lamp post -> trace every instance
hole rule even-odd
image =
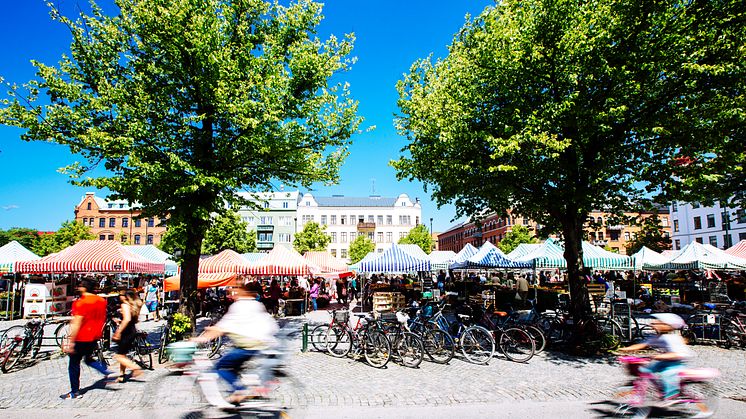
[[[722,221],[724,232],[725,232],[723,250],[727,249],[732,246],[732,242],[731,237],[729,232],[731,219],[727,207],[724,207],[722,213]]]
[[[430,233],[432,236],[433,231],[432,226],[433,221],[433,217],[430,217],[429,222],[430,220]]]

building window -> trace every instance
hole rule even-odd
[[[613,241],[618,241],[619,239],[619,232],[617,231],[612,231],[608,234],[610,235],[610,240]]]
[[[679,222],[678,220],[674,220],[673,222],[673,226],[674,232],[679,232]]]
[[[698,237],[694,240],[698,243],[703,244],[703,239],[702,237]]]
[[[314,221],[314,216],[312,215],[303,215],[302,218],[302,224],[304,225],[309,222]]]
[[[346,223],[346,216],[344,215],[340,215],[340,223],[341,225],[345,225]]]
[[[333,243],[337,243],[337,234],[336,232],[331,232],[330,234],[332,244]]]
[[[116,227],[116,219],[114,218],[109,218],[109,227],[111,228]]]
[[[332,225],[336,225],[337,221],[337,216],[335,215],[330,215],[330,224]]]
[[[99,236],[99,240],[106,240],[106,236],[102,234],[102,235]]]
[[[342,232],[340,233],[341,243],[347,243],[347,234],[346,232]]]
[[[739,241],[742,240],[746,240],[746,232],[743,232],[739,233]]]
[[[387,243],[391,243],[393,239],[393,233],[391,232],[386,232],[386,241]]]
[[[358,218],[358,223],[364,223],[365,221],[365,216],[363,215],[359,215]]]
[[[694,229],[697,230],[701,229],[702,228],[701,217],[698,216],[693,218],[694,225]]]
[[[147,227],[154,227],[154,218],[148,218],[147,221]]]
[[[289,233],[278,233],[278,239],[280,243],[290,243],[291,241],[291,234]]]
[[[153,236],[154,235],[150,234],[148,235],[147,236],[147,240],[146,244],[150,244],[149,245],[153,244]]]
[[[675,201],[673,202],[672,203],[671,212],[677,212],[678,210],[678,205],[676,201]]]
[[[114,236],[115,235],[111,234],[109,235],[108,235],[107,239],[110,240],[112,240],[113,242],[114,238]]]
[[[137,218],[135,219],[134,220],[134,225],[136,228],[140,228],[141,226],[141,219]]]
[[[92,205],[91,202],[88,202],[87,205],[87,210],[91,210],[92,209]]]
[[[347,257],[347,249],[341,249],[340,256],[341,254],[341,258],[346,259]]]
[[[269,209],[270,204],[268,203],[270,202],[265,202],[264,201],[263,206],[265,209]]]
[[[602,241],[604,240],[604,234],[603,232],[599,232],[598,235],[598,239]]]
[[[669,219],[665,217],[664,217],[660,219],[661,223],[661,224],[663,227],[667,227],[669,223]]]
[[[127,228],[129,225],[129,219],[127,217],[123,217],[125,218],[122,218],[122,226],[123,228]]]
[[[710,228],[714,228],[715,226],[715,215],[713,214],[708,214],[707,217],[707,227]]]
[[[260,219],[259,224],[262,225],[272,225],[273,223],[273,217],[271,216],[260,216]]]
[[[529,225],[529,221],[527,217],[526,219],[525,216],[522,220],[522,224],[525,226],[528,226]]]
[[[330,252],[333,257],[336,257],[337,256],[337,252],[336,249],[330,249]]]
[[[374,215],[369,215],[368,218],[368,223],[374,223]]]
[[[383,250],[383,248],[378,248],[377,251],[377,253],[383,253],[384,248]]]
[[[285,209],[289,208],[289,203],[287,201],[283,201],[282,206],[283,209]]]
[[[134,244],[136,245],[140,245],[141,243],[141,236],[139,235],[135,235],[134,238]]]
[[[127,241],[127,235],[122,235],[122,243],[126,243]]]
[[[739,224],[744,223],[746,223],[746,210],[742,209],[741,209],[737,211],[737,221]]]
[[[263,242],[272,242],[273,237],[273,233],[268,233],[264,232],[258,234],[258,241]]]
[[[125,204],[124,203],[120,203],[119,206],[120,209],[124,209],[125,208]]]
[[[310,202],[308,200],[305,204],[305,206],[308,206],[306,207],[310,206]]]
[[[114,208],[114,204],[112,203],[108,203],[108,208],[110,209]]]
[[[624,235],[624,239],[625,241],[629,241],[630,239],[630,234],[629,232],[625,232]]]
[[[674,250],[680,250],[680,241],[681,240],[678,239],[674,240]]]
[[[383,232],[377,232],[376,238],[378,243],[383,243]]]
[[[379,225],[383,225],[383,215],[378,215],[377,218],[377,224]]]
[[[717,247],[718,245],[718,243],[717,236],[710,236],[708,237],[709,241],[709,244],[712,246]]]
[[[327,225],[327,215],[321,215],[321,220],[320,224],[323,226]]]
[[[407,234],[408,233],[402,232],[399,233],[399,238],[400,240],[404,238]]]
[[[393,223],[393,216],[391,215],[387,215],[386,218],[386,224],[388,225],[392,225]]]

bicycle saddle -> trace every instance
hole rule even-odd
[[[457,316],[461,319],[470,319],[471,317],[470,315],[464,314],[457,314]]]

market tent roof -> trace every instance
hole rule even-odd
[[[153,262],[128,250],[119,241],[101,240],[83,240],[59,252],[34,261],[18,262],[16,268],[17,272],[28,273],[52,273],[75,272],[138,273],[164,273],[165,267],[163,263]]]
[[[583,242],[582,245],[584,265],[589,268],[606,269],[631,269],[631,261],[629,257],[604,250],[587,242]],[[531,252],[514,260],[518,262],[533,262],[536,268],[566,268],[566,262],[564,258],[564,249],[557,244],[554,240],[550,238],[545,241],[542,245]]]
[[[668,258],[644,246],[639,250],[639,251],[631,256],[632,264],[636,270],[641,270],[645,266],[659,265],[667,262]]]
[[[465,261],[453,263],[450,267],[452,269],[477,268],[529,268],[533,266],[530,262],[517,262],[509,259],[496,247],[490,242],[485,242],[480,248],[478,252]]]
[[[304,254],[304,257],[311,266],[312,275],[328,278],[342,278],[353,275],[345,262],[335,257],[328,252],[324,251],[309,251]]]
[[[215,255],[199,260],[199,273],[223,273],[246,274],[252,269],[252,264],[250,263],[239,254],[233,250],[227,249]]]
[[[236,282],[238,275],[234,273],[222,272],[224,273],[198,273],[198,287],[199,289],[223,286],[237,285]],[[180,275],[168,277],[164,281],[164,292],[175,291],[180,291]]]
[[[430,253],[431,268],[433,271],[442,269],[443,270],[448,269],[448,267],[455,257],[456,253],[452,251],[439,251],[437,250]]]
[[[377,253],[374,251],[375,252],[370,252],[366,255],[361,260],[354,264],[350,265],[349,264],[349,269],[355,271],[360,271],[360,264],[364,262],[366,262],[372,260],[377,257],[381,253]]]
[[[406,251],[400,245],[392,244],[393,245],[375,257],[368,261],[361,261],[360,266],[360,271],[365,272],[415,272],[430,271],[431,265],[430,261],[426,258],[417,257]]]
[[[726,270],[733,269],[737,270],[746,269],[746,259],[738,258],[712,246],[701,244],[697,242],[692,242],[687,245],[674,257],[664,264],[650,266],[649,268],[653,270],[666,270],[670,269],[674,270],[683,269],[722,269]]]
[[[259,253],[255,252],[253,253],[245,253],[240,255],[246,260],[246,261],[250,263],[254,263],[259,261],[267,256],[267,253]]]
[[[283,246],[276,246],[268,253],[266,257],[250,265],[249,273],[255,275],[286,275],[290,276],[303,275],[309,275],[311,272],[311,267],[305,258],[293,249],[289,249]]]
[[[153,245],[125,245],[124,247],[128,250],[145,258],[153,262],[160,263],[164,263],[165,267],[165,273],[173,275],[178,271],[178,266],[176,262],[171,259],[171,255],[159,249]]]
[[[583,256],[583,262],[586,267],[613,270],[623,270],[632,269],[631,257],[608,251],[598,246],[593,245],[588,242],[582,242]]]
[[[742,258],[746,258],[746,240],[741,240],[733,246],[726,250],[724,251],[727,253],[733,256],[739,257]]]
[[[662,257],[663,256],[669,260],[676,256],[680,251],[681,250],[665,250],[661,252]]]
[[[406,252],[416,257],[429,260],[430,258],[428,254],[419,246],[415,244],[396,244],[400,247]]]
[[[478,252],[478,249],[471,244],[467,243],[462,250],[457,253],[453,259],[453,263],[463,262]]]
[[[563,250],[554,240],[550,238],[530,252],[520,257],[513,259],[518,262],[531,262],[538,268],[562,268],[567,266],[564,257]]]
[[[0,273],[10,273],[15,272],[15,266],[18,261],[31,261],[40,259],[41,258],[16,241],[14,240],[0,247]]]
[[[513,259],[517,259],[530,253],[541,247],[543,245],[540,243],[520,243],[514,250],[507,254],[508,258]]]

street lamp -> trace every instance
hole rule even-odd
[[[725,234],[724,237],[724,250],[730,248],[732,245],[732,240],[729,232],[731,219],[727,208],[723,208],[722,215],[722,223]]]
[[[433,217],[430,217],[430,232],[432,236],[433,230],[432,225],[433,221]]]

